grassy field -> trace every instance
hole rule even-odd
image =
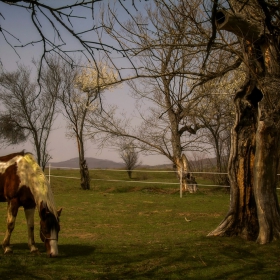
[[[36,238],[40,253],[35,255],[29,253],[27,245],[27,232],[23,210],[20,209],[12,239],[14,255],[0,255],[0,279],[146,279],[280,279],[279,241],[263,246],[237,238],[205,237],[208,233],[216,227],[226,214],[229,204],[229,195],[225,189],[211,188],[200,188],[197,194],[186,194],[180,199],[177,185],[170,185],[93,181],[92,189],[88,191],[80,190],[79,180],[52,177],[51,180],[57,206],[63,208],[61,219],[61,232],[59,238],[59,258],[49,259],[39,238],[38,215],[36,215]],[[164,173],[148,173],[134,172],[132,180],[175,182],[174,174]],[[123,180],[128,180],[125,172],[94,171],[91,176],[96,179],[100,178]],[[3,239],[5,230],[6,204],[0,203],[0,239]],[[78,176],[78,171],[53,170],[53,175],[74,177]],[[198,178],[198,182],[208,182]]]

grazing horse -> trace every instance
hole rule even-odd
[[[37,252],[38,250],[35,245],[34,236],[34,216],[35,208],[38,208],[40,219],[40,236],[45,245],[47,253],[50,257],[54,257],[58,255],[58,248],[57,244],[58,240],[58,233],[60,229],[59,219],[62,209],[56,211],[53,194],[50,187],[49,183],[40,167],[37,163],[32,154],[22,152],[0,157],[0,202],[8,202],[7,213],[7,229],[2,246],[5,254],[12,253],[12,249],[10,245],[10,238],[15,225],[15,222],[19,207],[23,206],[27,223],[28,231],[28,244],[31,252]]]
[[[182,154],[181,158],[177,157],[175,159],[175,164],[174,166],[177,172],[177,176],[180,180],[180,183],[182,184],[182,188],[184,191],[188,191],[187,190],[191,193],[195,193],[197,190],[197,182],[195,181],[195,177],[193,177],[189,171],[190,171],[189,164],[185,155],[186,154]]]

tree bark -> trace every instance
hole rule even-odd
[[[236,94],[235,102],[236,108],[236,121],[232,133],[232,143],[229,164],[229,173],[231,188],[231,195],[230,210],[220,225],[208,235],[220,236],[227,235],[238,235],[248,240],[254,240],[261,244],[267,243],[280,238],[280,213],[276,190],[280,143],[279,144],[280,120],[280,68],[279,35],[272,34],[271,28],[262,28],[263,32],[257,36],[258,31],[248,36],[253,25],[255,30],[260,30],[261,23],[249,17],[249,21],[245,20],[245,15],[238,17],[242,17],[242,25],[234,23],[237,17],[228,14],[223,17],[219,11],[217,22],[218,28],[229,31],[242,38],[243,56],[244,63],[247,67],[247,80],[243,87]],[[255,15],[260,16],[260,6],[255,11]],[[250,8],[255,9],[253,4]],[[266,32],[270,29],[270,33]]]
[[[229,162],[229,178],[231,187],[230,192],[231,199],[230,204],[230,210],[220,225],[213,231],[209,235],[229,236],[238,235],[248,240],[255,240],[257,236],[259,227],[258,223],[256,205],[254,198],[253,185],[253,171],[255,155],[255,121],[257,113],[257,108],[251,106],[247,99],[252,90],[253,84],[252,86],[249,80],[237,93],[235,99],[236,115],[236,121],[231,133],[231,150]]]
[[[219,10],[221,11],[217,11],[216,17],[216,21],[218,29],[223,30],[225,30],[233,33],[238,36],[246,39],[246,40],[254,42],[260,38],[261,31],[261,26],[251,21],[246,17],[245,17],[241,14],[236,13],[234,14],[230,14],[228,13],[224,10]]]
[[[264,244],[275,239],[279,239],[280,235],[280,214],[278,200],[276,191],[277,181],[277,172],[279,160],[279,126],[280,122],[279,101],[280,95],[279,88],[280,84],[277,80],[278,90],[274,89],[272,95],[271,93],[273,82],[271,81],[263,85],[265,93],[263,100],[259,103],[259,111],[258,128],[256,134],[256,157],[254,169],[254,190],[257,207],[258,218],[260,227],[257,242],[261,244]]]
[[[87,160],[84,160],[80,162],[80,166],[81,182],[81,188],[85,190],[89,190],[90,188],[90,179],[88,167],[86,161]]]
[[[81,181],[81,188],[85,190],[89,190],[90,188],[90,180],[88,168],[84,155],[84,149],[83,140],[81,139],[77,136],[77,141],[79,156],[79,162]]]

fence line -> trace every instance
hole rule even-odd
[[[181,183],[161,182],[156,182],[148,181],[150,182],[142,181],[129,181],[125,180],[101,179],[90,179],[93,181],[101,181],[114,182],[118,182],[135,183],[152,184],[157,184],[174,185],[178,185]],[[61,178],[71,179],[75,179],[80,180],[80,178],[78,177],[70,177],[64,176],[50,175],[50,177]],[[231,186],[219,185],[215,185],[201,184],[199,183],[194,185],[200,186],[208,186],[225,187],[229,187]],[[194,184],[187,184],[189,185],[193,185]]]
[[[169,184],[177,185],[180,183],[172,183],[168,182],[170,183],[164,182],[153,182],[135,181],[129,180],[131,181],[123,180],[106,179],[90,179],[93,181],[102,181],[115,182],[119,182],[136,183],[140,183],[149,184],[153,183],[158,184]],[[78,177],[71,177],[63,176],[49,175],[52,177],[64,178],[71,179],[81,179]]]
[[[154,172],[159,173],[174,173],[178,171],[172,170],[154,170],[138,169],[134,169],[133,172],[138,172],[136,171],[150,173]],[[218,175],[218,174],[222,175],[226,175],[229,173],[212,172],[200,171],[196,171],[192,172],[192,171],[189,173],[196,174],[214,174]],[[118,169],[105,169],[93,168],[87,170],[107,171],[116,171],[127,172],[132,170]],[[62,167],[51,167],[48,169],[68,169],[79,170],[80,168]],[[280,175],[280,174],[276,174],[279,175]]]
[[[123,180],[105,179],[91,179],[91,181],[96,181],[117,182],[131,183],[150,184],[154,184],[175,185],[180,185],[180,197],[182,192],[181,188],[182,184],[181,185],[181,180],[180,178],[180,182],[175,183],[169,182],[160,182],[140,181]],[[49,172],[48,178],[49,176],[49,183],[50,181],[50,177],[62,178],[71,179],[75,179],[79,180],[80,178],[79,177],[59,176],[55,175],[51,175],[51,169],[61,169],[78,170],[81,168],[60,167],[53,167],[49,164]],[[168,173],[173,172],[171,173],[177,172],[173,170],[167,171],[169,170],[144,170],[134,169],[133,171],[135,172],[140,171],[138,172],[155,173]],[[105,171],[117,171],[126,172],[130,170],[118,169],[101,169],[95,168],[97,169],[90,169],[88,170]],[[208,172],[192,172],[190,173],[203,174],[216,174],[224,175],[228,173]],[[202,186],[221,187],[225,187],[227,188],[231,186],[219,185],[198,184],[195,185],[198,186]],[[193,184],[189,184],[187,185],[191,185]]]
[[[155,184],[176,185],[180,185],[180,188],[181,186],[181,180],[180,178],[180,182],[176,183],[164,182],[151,182],[137,181],[117,180],[109,179],[111,180],[105,179],[91,179],[91,181],[96,181],[117,182],[133,183],[150,184]],[[50,169],[69,169],[78,170],[81,168],[60,167],[51,167],[50,163],[49,165],[49,173],[48,175],[49,179],[49,183],[50,181],[50,177],[62,178],[71,179],[81,179],[78,177],[73,177],[61,176],[51,175]],[[162,173],[167,172],[165,173],[171,172],[173,173],[177,171],[154,170],[143,170],[135,169],[134,172],[141,171],[139,172],[156,173]],[[226,175],[229,173],[209,172],[197,171],[195,172],[191,172],[189,173],[196,174],[207,174],[222,175]],[[225,188],[229,188],[230,186],[225,185],[203,184],[199,184],[198,182],[197,186],[221,187]],[[111,171],[119,171],[126,172],[130,170],[116,169],[101,169],[95,168],[97,169],[88,169],[90,170]],[[181,188],[180,189],[180,197],[181,195]],[[278,177],[280,174],[277,174]],[[189,184],[187,185],[191,185],[193,184]]]
[[[173,173],[177,171],[173,170],[154,170],[138,169],[134,169],[133,172],[137,172],[137,171],[141,172],[145,172],[150,173],[148,172],[165,173],[171,172]],[[192,171],[189,173],[194,174],[205,174],[224,175],[228,175],[228,173],[226,172],[215,172],[197,171]],[[118,169],[107,169],[93,168],[88,170],[107,171],[118,171],[125,172],[130,171],[132,170]],[[80,168],[64,167],[54,167],[49,164],[49,170],[52,169],[67,169],[80,170]],[[280,174],[277,174],[277,176],[280,176]]]
[[[87,170],[108,171],[117,171],[126,172],[131,170],[120,169],[107,169],[91,168],[93,169],[89,169]],[[148,172],[146,173],[151,172],[157,172],[161,173],[162,171],[162,173],[171,172],[173,173],[177,171],[170,170],[170,171],[163,170],[159,171],[147,170],[135,169],[131,171],[133,171]],[[79,170],[80,168],[63,167],[51,167],[51,169],[68,169]]]

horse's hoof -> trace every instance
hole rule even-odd
[[[30,252],[32,254],[38,254],[39,252],[38,248],[35,247],[31,249]]]
[[[13,250],[9,247],[6,247],[4,251],[4,254],[13,254]]]

